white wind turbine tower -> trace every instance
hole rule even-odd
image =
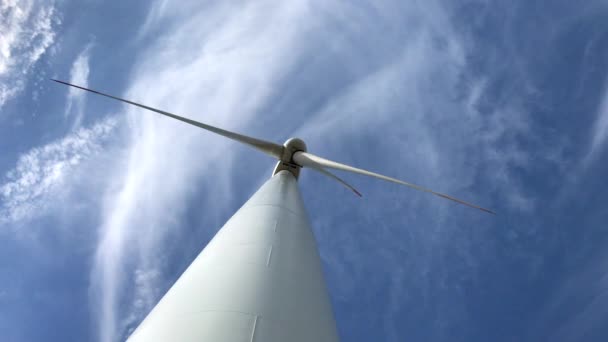
[[[58,80],[53,81],[78,88],[165,115],[250,146],[278,160],[272,176],[226,223],[131,335],[127,341],[234,342],[301,342],[330,342],[339,340],[315,241],[297,184],[300,168],[309,167],[339,182],[360,196],[357,190],[326,169],[336,169],[374,177],[430,193],[488,213],[494,212],[453,197],[406,182],[322,158],[308,152],[302,139],[293,138],[281,145],[228,131],[144,105]]]

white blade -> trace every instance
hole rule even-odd
[[[87,91],[133,105],[142,108],[185,122],[239,142],[250,146],[278,159],[281,159],[283,152],[283,146],[275,143],[247,136],[232,132],[183,117],[164,111],[131,101],[90,89],[58,80],[52,79],[54,81],[66,85]]]
[[[351,190],[352,191],[357,195],[362,198],[362,194],[358,191],[352,186],[337,176],[333,174],[324,168],[318,165],[309,165],[309,167],[331,178],[332,178]]]
[[[294,153],[293,158],[294,162],[303,167],[310,167],[317,170],[325,168],[329,168],[351,172],[373,177],[414,188],[414,189],[430,193],[440,197],[448,199],[456,202],[488,213],[496,214],[492,211],[481,207],[453,197],[445,194],[439,193],[423,187],[383,175],[332,161],[306,152],[299,151],[299,152]],[[345,184],[342,180],[341,183]]]

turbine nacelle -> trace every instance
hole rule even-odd
[[[302,166],[294,162],[293,157],[296,152],[307,152],[307,147],[303,140],[296,138],[289,138],[283,145],[283,149],[282,154],[280,159],[277,163],[272,174],[274,175],[281,171],[285,170],[291,173],[298,179],[300,171]]]

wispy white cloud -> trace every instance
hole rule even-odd
[[[509,170],[526,166],[530,159],[519,144],[519,138],[530,134],[530,118],[515,99],[482,111],[492,90],[487,85],[493,80],[479,75],[470,78],[466,55],[473,49],[456,32],[439,2],[411,3],[391,2],[363,7],[353,3],[319,2],[262,2],[201,8],[189,4],[187,13],[165,1],[158,1],[139,36],[156,27],[171,28],[143,52],[124,97],[230,129],[258,127],[259,122],[285,123],[283,114],[289,113],[289,122],[273,131],[302,136],[316,152],[340,155],[342,161],[365,167],[354,160],[363,154],[384,166],[383,172],[470,199],[488,206],[494,192],[507,199],[506,207],[520,209],[533,208],[534,201]],[[205,190],[210,194],[227,193],[223,181],[232,169],[231,152],[223,146],[227,143],[194,128],[129,108],[132,138],[125,161],[126,170],[111,176],[116,182],[106,197],[97,255],[91,276],[92,296],[101,342],[121,339],[156,297],[164,266],[161,246],[178,232],[170,228],[180,225],[193,186],[205,176],[216,182]],[[467,269],[476,266],[466,247],[474,241],[454,241],[442,219],[447,203],[414,194],[406,204],[432,210],[436,217],[417,238],[429,260],[435,251],[452,246]],[[384,259],[400,277],[390,284],[393,301],[388,311],[402,311],[404,278],[414,273],[430,284],[432,261],[413,259],[419,264],[404,264],[398,253],[386,253]],[[448,338],[447,318],[437,309],[436,335]],[[483,194],[470,195],[481,178],[490,184]],[[229,200],[218,197],[208,212],[221,207]],[[154,276],[128,277],[127,269]],[[356,253],[350,253],[353,263],[365,263]],[[437,276],[442,283],[450,283],[449,273]],[[397,331],[397,322],[387,320],[387,328]],[[270,117],[259,109],[271,107],[275,114]],[[453,317],[465,316],[463,303]],[[312,191],[323,193],[322,186],[310,184]],[[213,171],[209,165],[222,165],[222,172]],[[480,169],[493,174],[480,178]],[[354,244],[340,245],[346,250]]]
[[[23,154],[19,157],[16,166],[6,174],[0,188],[0,224],[12,224],[31,219],[44,214],[49,208],[58,203],[72,174],[83,162],[92,157],[99,151],[101,143],[108,137],[115,127],[115,119],[109,118],[101,121],[88,128],[82,128],[46,145],[34,148]]]
[[[375,170],[472,201],[504,212],[531,213],[540,202],[538,195],[524,185],[524,181],[516,170],[526,170],[540,161],[554,166],[559,162],[555,157],[563,146],[542,144],[534,140],[536,127],[531,113],[524,108],[525,93],[498,94],[492,86],[500,76],[491,73],[481,74],[467,57],[478,53],[477,47],[454,27],[445,8],[435,1],[415,6],[384,2],[363,18],[352,14],[346,5],[327,12],[353,17],[359,28],[379,22],[378,17],[413,17],[417,24],[410,28],[406,21],[392,23],[390,32],[395,36],[370,33],[369,37],[355,29],[329,32],[326,36],[336,35],[350,44],[340,55],[340,67],[363,71],[369,63],[369,51],[379,51],[385,38],[390,49],[378,54],[391,57],[363,74],[331,97],[318,111],[311,114],[295,134],[307,141],[308,147],[331,158]],[[444,302],[433,297],[433,292],[445,291],[439,284],[456,292],[463,278],[474,281],[479,263],[471,253],[475,245],[483,244],[484,230],[475,231],[465,238],[453,231],[464,225],[482,228],[484,220],[471,213],[464,219],[445,207],[452,205],[430,196],[403,191],[388,192],[385,187],[381,198],[387,201],[402,202],[400,206],[426,213],[434,219],[425,220],[417,217],[402,218],[410,224],[403,227],[398,223],[390,236],[404,236],[403,228],[416,237],[406,262],[399,250],[404,242],[394,243],[390,237],[376,243],[385,251],[369,270],[380,264],[390,267],[390,299],[386,306],[386,331],[396,340],[404,339],[395,332],[403,332],[402,323],[394,320],[412,302],[429,304],[433,312],[424,317],[433,316],[427,340],[450,340],[450,326],[469,319],[464,296],[451,296],[449,307],[436,308]],[[378,223],[373,221],[374,233],[367,237],[363,231],[353,235],[350,226],[339,240],[341,247],[352,251],[366,239],[379,239]],[[332,217],[338,217],[325,226],[330,227],[333,237],[341,231],[336,229],[348,214],[343,212],[333,204]],[[351,264],[364,265],[371,256],[358,257],[356,253],[340,253],[334,249],[332,259],[347,256]],[[374,207],[373,217],[377,220],[390,219],[398,211]],[[451,255],[452,265],[446,266],[437,262],[446,255]],[[366,275],[351,271],[347,279],[366,279]],[[462,268],[463,272],[455,280],[448,270]],[[314,193],[323,192],[319,185],[308,183]],[[424,227],[423,231],[417,231],[414,227]],[[333,266],[341,263],[328,261]]]
[[[389,145],[408,146],[407,150],[400,153],[398,163],[386,161],[385,167],[393,166],[404,174],[392,174],[415,182],[432,183],[442,191],[454,193],[465,191],[475,185],[478,170],[482,166],[492,170],[493,185],[485,190],[486,194],[498,192],[509,207],[531,212],[534,208],[534,200],[513,176],[510,169],[527,166],[531,159],[518,140],[532,133],[531,117],[522,107],[517,96],[501,106],[487,106],[487,98],[492,95],[488,85],[493,75],[471,75],[465,56],[473,47],[468,46],[464,38],[456,34],[444,8],[433,1],[423,6],[408,6],[405,15],[423,19],[415,28],[404,30],[407,38],[400,44],[401,50],[390,49],[394,57],[351,84],[341,93],[336,95],[320,110],[312,115],[300,128],[296,135],[310,138],[308,142],[323,141],[322,146],[332,146],[339,151],[347,144],[355,144],[362,135],[382,131],[382,138],[377,140],[376,149],[389,149]],[[390,16],[396,5],[377,6],[381,15]],[[358,63],[356,55],[344,64]],[[362,45],[351,48],[364,50],[370,47]],[[390,46],[399,46],[397,38]],[[435,41],[444,41],[442,46]],[[391,126],[399,124],[398,129]]]
[[[86,87],[88,87],[90,49],[93,47],[92,43],[86,46],[76,58],[72,66],[70,73],[70,83]],[[83,118],[86,95],[82,90],[70,87],[68,90],[65,116],[74,116],[72,128],[74,129],[80,127]]]
[[[608,138],[608,82],[606,80],[602,100],[597,109],[595,122],[592,128],[592,132],[589,150],[585,158],[585,164],[587,165],[594,160],[595,160],[598,154],[605,150],[606,141]]]
[[[161,294],[158,284],[162,284],[162,274],[157,266],[149,265],[145,265],[145,266],[134,271],[133,282],[135,290],[129,311],[129,316],[125,317],[119,328],[129,334],[133,332],[136,327],[136,325],[149,311],[155,304],[155,299]]]
[[[31,0],[18,1],[2,0],[0,4],[0,108],[9,100],[21,92],[25,87],[27,78],[33,67],[55,42],[56,28],[60,23],[58,15],[53,1],[42,2]]]
[[[569,341],[596,340],[604,330],[605,324],[608,314],[608,256],[603,250],[598,253],[594,254],[591,260],[579,265],[581,267],[572,267],[573,271],[565,273],[556,283],[556,287],[530,326],[529,339],[534,340]]]
[[[99,308],[95,313],[101,341],[114,341],[123,337],[130,327],[126,326],[139,320],[156,298],[159,277],[144,277],[139,281],[127,276],[128,264],[132,262],[140,274],[155,274],[163,270],[162,247],[171,236],[178,233],[174,228],[179,224],[186,209],[184,205],[193,193],[193,185],[204,175],[210,176],[209,192],[227,194],[225,177],[230,177],[232,153],[224,147],[230,143],[195,128],[129,107],[132,138],[125,161],[126,169],[112,176],[115,181],[112,191],[107,194],[100,231],[101,239],[91,277],[93,307]],[[234,6],[227,3],[211,8],[190,8],[186,17],[179,18],[179,26],[173,27],[144,51],[124,97],[237,131],[246,126],[275,90],[276,82],[293,62],[298,46],[295,36],[302,32],[299,17],[306,9],[304,2],[291,2],[278,5],[273,0]],[[174,20],[175,11],[164,9],[153,12],[155,25],[163,25],[165,20]],[[215,197],[213,205],[219,208],[230,200],[230,196]],[[170,6],[160,2],[158,6]],[[126,312],[120,308],[131,308]]]

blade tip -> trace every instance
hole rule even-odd
[[[493,215],[497,215],[496,212],[493,211],[488,209],[482,208],[478,208],[481,209],[483,211]]]
[[[52,78],[49,79],[51,80],[58,83],[68,85],[72,85],[64,81]]]

